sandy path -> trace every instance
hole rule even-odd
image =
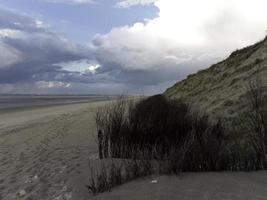
[[[155,183],[151,183],[152,179],[138,180],[113,189],[112,192],[98,195],[93,200],[168,200],[267,200],[267,171],[263,172],[251,172],[249,173],[241,172],[207,173],[185,173],[179,177],[171,176],[167,176],[153,177],[159,182]]]
[[[30,200],[39,200],[88,199],[89,195],[85,187],[87,183],[88,171],[88,160],[97,155],[97,150],[94,137],[92,136],[95,131],[93,116],[96,107],[104,104],[106,102],[98,102],[94,103],[61,106],[35,109],[10,113],[2,114],[0,120],[2,124],[0,131],[0,199],[7,200],[19,199]]]

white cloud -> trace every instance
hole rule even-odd
[[[35,24],[36,28],[49,28],[49,25],[46,25],[43,21],[39,20],[35,20]]]
[[[17,63],[21,62],[24,58],[24,57],[23,53],[14,48],[13,47],[3,43],[0,38],[0,61],[1,59],[0,65],[0,69],[3,68],[5,68]]]
[[[58,63],[54,64],[54,66],[58,66],[62,67],[63,70],[66,70],[70,72],[75,72],[83,74],[89,73],[94,74],[98,71],[96,70],[101,67],[96,61],[92,60],[84,59],[80,59],[82,60],[79,60],[67,62]]]
[[[86,72],[89,73],[87,72],[94,74],[96,74],[97,70],[97,69],[101,67],[99,64],[95,64],[97,65],[90,65],[86,71],[84,72]]]
[[[7,38],[18,38],[22,36],[23,34],[23,32],[19,30],[5,28],[3,29],[0,28],[0,39]]]
[[[127,8],[132,6],[141,5],[143,6],[151,4],[157,1],[158,0],[118,0],[117,5],[116,3],[117,7],[123,8]]]
[[[236,49],[255,43],[264,37],[267,26],[267,13],[265,9],[267,6],[267,2],[263,0],[246,1],[242,0],[204,0],[200,1],[194,0],[158,0],[153,3],[159,10],[158,17],[147,21],[136,23],[131,26],[119,27],[112,29],[107,35],[96,35],[93,42],[98,60],[107,70],[117,69],[127,73],[134,73],[138,71],[147,71],[154,75],[154,81],[164,81],[176,79],[180,76],[204,67],[208,67],[211,64],[220,60]],[[120,1],[126,5],[133,3],[148,2],[146,1]]]
[[[46,2],[55,3],[62,3],[76,5],[86,4],[90,4],[95,3],[94,0],[45,0]]]
[[[57,81],[40,81],[36,83],[39,89],[40,88],[69,88],[71,85],[72,84],[68,83]]]

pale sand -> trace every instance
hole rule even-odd
[[[108,102],[97,102],[93,103],[68,105],[27,109],[15,112],[4,113],[0,113],[0,200],[83,200],[87,199],[100,200],[170,200],[178,199],[207,200],[246,200],[244,199],[267,200],[267,172],[238,173],[187,173],[177,177],[172,176],[168,177],[164,176],[152,178],[158,180],[152,184],[150,179],[133,181],[127,184],[113,188],[111,192],[100,194],[94,197],[87,190],[85,186],[88,182],[90,174],[88,162],[97,159],[97,147],[93,135],[95,134],[94,115],[95,109],[99,106],[105,105]]]
[[[95,131],[95,127],[93,118],[96,107],[103,105],[107,102],[96,102],[94,103],[88,103],[59,106],[26,109],[22,111],[0,114],[0,121],[1,125],[0,132],[0,199],[7,200],[19,199],[30,200],[53,200],[70,199],[81,200],[91,198],[85,186],[88,183],[89,171],[88,163],[90,158],[95,158],[97,155],[97,148],[94,136]]]
[[[100,194],[93,198],[95,200],[267,200],[267,171],[262,171],[260,172],[234,172],[212,173],[185,173],[179,176],[162,176],[136,180],[122,186],[115,188],[109,193]]]

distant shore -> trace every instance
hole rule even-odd
[[[0,113],[20,110],[24,110],[30,108],[35,108],[51,106],[55,106],[71,104],[86,103],[98,101],[102,101],[109,100],[116,98],[116,96],[96,95],[2,95],[4,94],[0,95]]]

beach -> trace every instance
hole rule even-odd
[[[181,199],[212,200],[216,199],[220,200],[227,199],[231,200],[242,199],[249,199],[263,200],[267,199],[267,171],[253,172],[233,172],[211,173],[184,173],[177,176],[154,176],[138,179],[114,188],[109,192],[99,194],[95,196],[89,193],[86,186],[89,182],[90,172],[90,166],[98,157],[98,153],[95,134],[96,130],[94,119],[96,109],[100,106],[106,105],[109,101],[97,101],[86,103],[78,103],[63,105],[29,107],[21,109],[14,109],[2,111],[0,117],[0,200],[86,200],[90,199],[101,200],[109,199],[120,200],[152,200],[156,199],[163,200]]]
[[[0,199],[8,200],[23,199],[27,200],[74,199],[81,200],[86,199],[90,196],[85,186],[88,183],[89,159],[97,157],[97,148],[94,136],[95,130],[94,119],[94,114],[96,107],[103,105],[107,102],[93,102],[89,103],[82,103],[57,106],[49,106],[35,107],[24,109],[5,111],[0,114]]]
[[[216,173],[212,172],[198,173],[184,173],[177,176],[154,176],[143,179],[139,179],[124,185],[115,189],[110,193],[101,194],[95,197],[94,200],[267,200],[267,171],[259,171],[257,172],[228,172]]]

